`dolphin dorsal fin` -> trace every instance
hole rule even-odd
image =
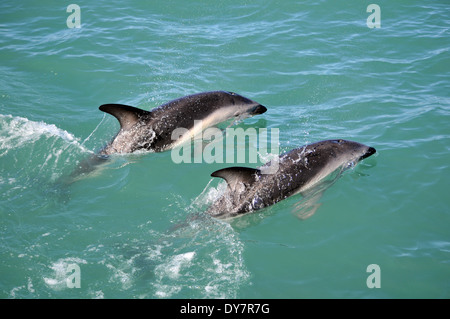
[[[141,109],[126,105],[118,104],[104,104],[99,107],[100,110],[110,114],[117,118],[121,126],[121,129],[126,130],[130,128],[135,124],[143,117],[150,116],[151,112],[147,111]]]
[[[235,191],[238,183],[243,183],[245,187],[249,186],[259,179],[260,173],[262,172],[258,169],[243,167],[231,167],[222,169],[216,171],[211,174],[212,177],[219,177],[225,179],[228,185],[232,191]]]

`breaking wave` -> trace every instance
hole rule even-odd
[[[0,188],[5,199],[19,196],[23,196],[23,191],[29,188],[36,187],[42,188],[57,181],[63,176],[68,175],[82,157],[90,153],[73,134],[61,129],[54,125],[41,122],[32,121],[26,118],[0,114],[0,169],[2,173],[0,179]]]

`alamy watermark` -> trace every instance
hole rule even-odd
[[[381,288],[381,269],[379,265],[377,264],[371,264],[367,266],[366,271],[366,272],[371,273],[368,277],[366,281],[366,284],[368,288]]]
[[[67,259],[59,260],[50,267],[55,272],[53,277],[44,277],[44,282],[49,286],[57,290],[60,290],[66,288],[81,288],[81,271],[79,263],[86,264],[86,261],[76,258],[69,258]]]
[[[63,276],[62,282],[66,281],[65,282],[67,288],[81,288],[81,273],[80,266],[76,263],[72,263],[67,265],[58,276]],[[366,278],[366,284],[368,288],[372,289],[373,288],[381,288],[381,267],[377,264],[371,264],[366,267],[366,272],[371,274]],[[53,280],[46,279],[47,283],[54,285],[54,282],[61,282],[61,281]]]
[[[66,24],[68,28],[81,28],[81,9],[79,5],[75,4],[71,4],[67,6],[66,12],[71,14],[67,17]],[[368,13],[372,13],[368,17],[366,21],[367,26],[372,29],[373,28],[381,28],[381,10],[379,5],[375,4],[368,4],[366,11]]]
[[[190,130],[185,128],[178,128],[173,131],[171,137],[174,142],[180,139],[193,141],[193,148],[191,143],[184,143],[172,149],[171,154],[172,161],[177,164],[182,163],[227,163],[236,164],[257,163],[259,158],[265,161],[271,157],[270,165],[265,166],[262,171],[263,174],[270,174],[275,173],[278,169],[279,141],[279,128],[270,128],[270,152],[268,151],[269,139],[269,130],[266,128],[254,129],[256,128],[228,128],[223,131],[215,127],[210,127],[202,130],[202,121],[194,121],[194,128],[197,128],[200,133],[190,136]]]
[[[67,27],[70,28],[81,28],[81,11],[80,7],[76,4],[71,4],[67,7],[66,12],[71,13],[67,18],[66,23]]]
[[[366,10],[367,13],[371,13],[368,17],[366,21],[367,26],[372,29],[373,28],[381,28],[381,10],[379,5],[375,4],[369,4]]]
[[[66,284],[68,288],[81,288],[81,271],[79,265],[74,263],[75,264],[69,264],[66,270],[68,276],[66,279]]]

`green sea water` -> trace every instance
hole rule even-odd
[[[449,196],[450,130],[450,3],[446,1],[272,1],[109,1],[79,1],[80,28],[70,28],[75,11],[66,10],[71,2],[51,1],[2,1],[0,7],[0,298],[450,298],[450,200]],[[237,163],[173,163],[171,152],[116,155],[91,174],[70,184],[60,183],[71,173],[78,162],[106,144],[120,129],[116,119],[98,110],[99,104],[122,103],[148,110],[181,96],[209,90],[231,90],[266,105],[268,112],[237,123],[234,127],[279,129],[279,152],[324,139],[345,138],[376,147],[377,153],[346,172],[325,192],[314,215],[302,220],[294,213],[302,202],[299,194],[266,209],[229,221],[193,217],[218,195],[223,183],[209,176],[211,172]],[[379,6],[379,20],[366,9],[372,2]],[[242,163],[238,166],[256,167],[258,163]],[[378,20],[379,28],[369,28]],[[368,265],[379,265],[374,272]]]

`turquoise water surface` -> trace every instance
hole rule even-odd
[[[131,4],[114,1],[76,1],[80,14],[79,27],[71,28],[77,11],[65,11],[72,2],[50,1],[1,1],[0,13],[0,298],[450,298],[450,199],[449,195],[450,131],[450,4],[446,1],[378,1],[379,20],[367,8],[371,1],[178,1],[135,1]],[[122,103],[148,110],[181,96],[209,90],[231,90],[266,105],[268,112],[237,123],[234,127],[279,129],[279,152],[324,139],[347,138],[375,147],[378,153],[350,169],[325,191],[315,215],[303,220],[296,215],[303,199],[300,194],[260,211],[227,222],[199,215],[219,195],[224,183],[209,176],[214,171],[237,163],[174,163],[170,152],[117,155],[86,177],[65,183],[79,161],[103,147],[120,128],[116,119],[98,110],[99,104]],[[257,167],[257,163],[243,163],[239,166]],[[368,265],[378,265],[374,272]]]

